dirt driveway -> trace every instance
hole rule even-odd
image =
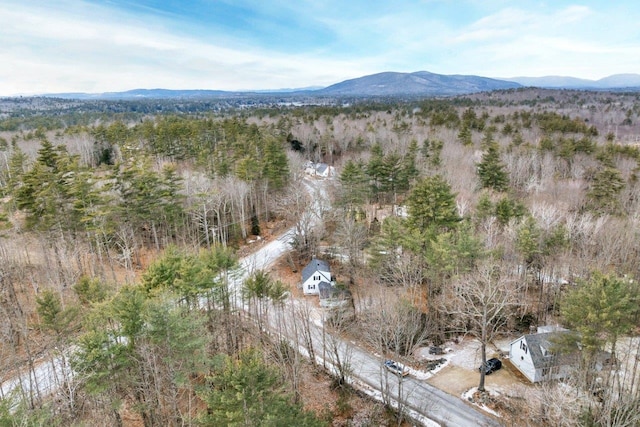
[[[446,356],[449,361],[447,365],[430,378],[427,382],[455,396],[460,396],[471,388],[478,386],[480,377],[478,369],[481,363],[480,346],[478,341],[467,337],[456,344],[451,343],[446,346],[452,350]],[[504,390],[517,383],[527,384],[528,382],[507,359],[501,358],[503,365],[501,369],[485,377],[485,388],[495,390]],[[497,343],[497,347],[487,348],[487,358],[498,357],[500,352],[504,350],[504,343]]]

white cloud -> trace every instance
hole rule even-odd
[[[598,14],[592,9],[585,6],[569,6],[558,10],[545,9],[541,10],[508,8],[482,18],[462,30],[451,42],[464,58],[465,72],[490,76],[512,77],[511,76],[571,75],[578,77],[597,79],[614,73],[637,72],[637,65],[633,64],[633,54],[636,58],[640,48],[639,42],[620,45],[614,32],[593,31],[603,20],[603,16]]]
[[[222,45],[203,42],[195,38],[169,32],[158,22],[141,22],[103,8],[93,8],[82,14],[72,14],[65,10],[47,10],[27,5],[14,5],[0,12],[0,37],[13,47],[0,50],[0,63],[12,65],[0,69],[0,94],[34,93],[72,91],[106,91],[131,89],[136,87],[203,88],[234,90],[251,88],[256,89],[316,84],[331,84],[343,78],[345,73],[365,73],[370,71],[363,60],[327,61],[305,55],[291,56],[272,51],[253,49],[240,50]]]
[[[560,11],[555,15],[554,20],[554,25],[560,25],[575,22],[579,22],[593,15],[593,11],[589,7],[585,6],[577,5],[572,5]]]
[[[637,59],[640,55],[639,32],[634,13],[624,9],[609,12],[581,5],[542,7],[527,1],[517,3],[501,0],[470,0],[462,3],[437,0],[426,0],[420,3],[403,2],[389,12],[387,3],[380,1],[359,14],[355,2],[341,9],[338,3],[270,3],[268,7],[282,7],[304,30],[306,23],[328,33],[331,41],[300,54],[285,54],[286,46],[257,47],[248,40],[233,39],[222,33],[207,33],[199,26],[200,35],[188,34],[185,23],[175,24],[170,14],[135,16],[107,7],[74,0],[43,2],[4,0],[0,4],[0,89],[1,95],[75,91],[100,92],[146,87],[222,89],[267,89],[331,84],[345,79],[382,71],[409,71],[426,70],[439,73],[496,76],[563,74],[596,79],[614,73],[638,72]],[[467,19],[482,10],[491,10],[468,25],[459,23],[455,14],[461,6],[473,8]]]

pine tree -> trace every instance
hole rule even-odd
[[[484,142],[485,151],[479,164],[477,171],[482,188],[489,188],[500,192],[507,191],[509,184],[509,178],[505,167],[500,158],[500,152],[498,144],[494,141],[489,133],[486,133]]]
[[[540,267],[540,258],[542,254],[542,243],[541,232],[536,223],[535,218],[529,216],[517,230],[516,242],[516,246],[522,257],[526,268],[533,267]]]
[[[78,228],[80,224],[73,211],[74,196],[73,191],[74,183],[80,170],[77,156],[70,156],[63,147],[55,148],[48,140],[43,140],[36,160],[31,169],[22,176],[22,184],[15,186],[15,197],[17,208],[25,210],[27,226],[41,230],[49,230],[56,226],[63,231]]]
[[[350,160],[348,160],[343,168],[339,178],[341,184],[340,199],[340,203],[349,207],[362,205],[366,201],[367,197],[368,189],[367,185],[368,177],[367,177],[364,164]]]
[[[579,345],[583,352],[582,356],[585,364],[584,374],[587,386],[591,385],[593,377],[592,372],[598,351],[610,349],[615,360],[616,343],[621,335],[629,333],[635,328],[640,310],[640,287],[636,281],[628,277],[619,277],[595,271],[589,279],[579,282],[577,287],[571,289],[562,300],[560,306],[560,311],[568,327],[574,332],[565,336],[560,345],[574,349]]]
[[[385,172],[384,157],[382,147],[379,143],[377,143],[371,147],[371,156],[366,167],[366,173],[370,179],[371,193],[375,200],[379,202],[379,196],[386,179]]]
[[[20,186],[26,170],[27,158],[26,154],[20,149],[16,147],[12,152],[9,161],[9,165],[7,173],[7,187],[5,191],[10,193],[15,191]]]
[[[470,128],[465,124],[464,124],[460,130],[457,136],[461,144],[465,146],[470,146],[473,144],[472,137],[472,133]]]
[[[407,198],[407,202],[409,217],[409,224],[413,227],[419,230],[431,229],[441,231],[452,229],[461,221],[461,217],[458,215],[455,194],[451,192],[451,187],[439,174],[431,177],[426,178],[417,184]]]
[[[256,211],[255,206],[252,206],[251,225],[251,234],[255,236],[260,236],[261,234],[260,222]]]
[[[622,211],[622,205],[620,201],[620,195],[625,187],[625,183],[619,170],[613,167],[603,167],[597,171],[591,183],[587,195],[587,207],[599,214],[620,214]]]
[[[276,370],[262,363],[257,354],[253,353],[243,353],[237,361],[229,357],[223,357],[218,363],[213,375],[208,378],[207,389],[200,393],[201,398],[205,401],[208,409],[206,414],[202,415],[200,422],[202,426],[283,426],[318,427],[327,425],[315,417],[312,413],[304,411],[300,405],[292,403],[290,398],[285,394],[280,375]]]
[[[38,316],[40,316],[40,324],[43,329],[51,330],[55,333],[57,341],[61,339],[70,331],[73,322],[76,318],[78,312],[75,307],[71,307],[63,309],[59,296],[50,290],[44,290],[36,299]]]
[[[116,172],[114,186],[120,197],[119,204],[119,214],[121,219],[129,223],[136,229],[143,231],[149,241],[155,242],[156,249],[160,249],[161,232],[168,234],[171,227],[176,225],[176,220],[180,218],[183,210],[182,206],[183,198],[179,190],[181,181],[171,166],[166,167],[161,174],[153,170],[150,163],[150,159],[143,157],[139,159],[134,159]]]
[[[279,140],[272,136],[268,136],[264,149],[263,168],[262,172],[264,177],[268,182],[270,187],[277,190],[284,188],[288,181],[289,177],[289,169],[287,156],[283,144],[281,144]]]

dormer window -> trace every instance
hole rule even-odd
[[[548,348],[546,348],[541,345],[540,348],[542,355],[546,357],[546,356],[550,356],[551,355],[549,351],[546,349]]]

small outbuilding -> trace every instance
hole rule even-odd
[[[331,283],[324,282],[320,282],[318,286],[319,288],[319,296],[320,306],[326,308],[344,307],[348,304],[351,298],[351,294],[348,290],[339,288]]]

